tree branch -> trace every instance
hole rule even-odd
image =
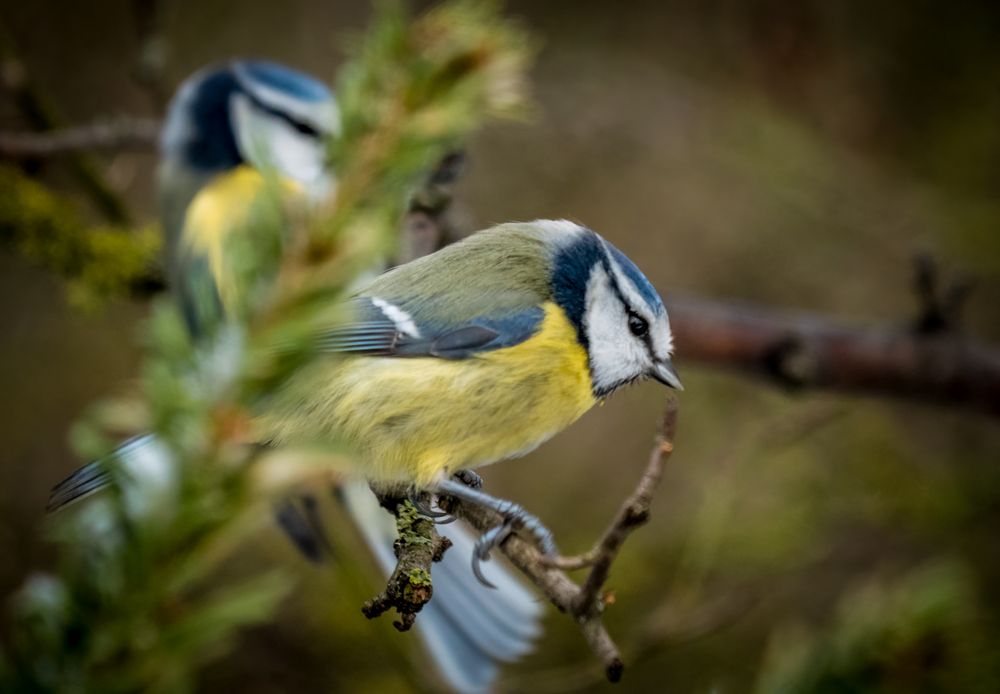
[[[28,159],[75,155],[82,152],[134,150],[150,150],[156,147],[161,127],[160,120],[149,118],[121,116],[85,125],[40,132],[0,132],[0,157],[11,159]]]
[[[27,70],[19,55],[14,37],[0,22],[0,60],[2,64],[0,71],[0,85],[10,93],[14,104],[29,127],[37,131],[50,131],[59,127],[61,120],[54,106],[28,78]],[[67,152],[66,165],[97,209],[108,221],[119,226],[131,225],[130,213],[123,199],[107,181],[87,151],[90,147]],[[35,161],[22,158],[21,165],[26,171],[34,168]]]
[[[755,307],[708,301],[694,298],[672,298],[667,306],[680,360],[727,367],[761,376],[773,383],[789,388],[818,388],[865,394],[874,394],[962,406],[1000,417],[1000,352],[995,347],[953,333],[925,334],[900,328],[847,326],[816,315],[800,315]]]
[[[432,520],[424,517],[409,500],[378,495],[382,505],[396,517],[397,533],[398,537],[394,544],[397,564],[386,585],[386,589],[363,606],[362,611],[367,618],[374,619],[391,609],[395,609],[400,618],[392,624],[400,631],[408,631],[415,622],[416,615],[432,597],[431,564],[440,560],[451,545],[450,541],[437,533]]]

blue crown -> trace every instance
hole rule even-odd
[[[190,166],[203,171],[212,172],[228,170],[244,163],[230,121],[229,104],[234,93],[243,93],[257,104],[258,100],[251,91],[256,87],[274,90],[301,102],[318,103],[331,100],[334,96],[325,85],[308,75],[271,62],[254,60],[236,62],[203,70],[191,77],[179,91],[170,107],[162,143],[165,156],[179,156]]]
[[[266,86],[286,93],[304,101],[313,102],[322,102],[330,100],[332,95],[329,89],[321,82],[305,74],[268,61],[240,61],[238,64],[246,75]]]

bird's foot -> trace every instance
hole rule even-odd
[[[444,511],[435,509],[418,494],[411,494],[408,499],[420,514],[428,518],[434,523],[440,525],[447,524],[455,522],[456,518],[450,514]]]
[[[478,490],[482,489],[483,485],[483,478],[479,474],[472,470],[467,469],[463,469],[455,472],[453,476],[468,487]]]
[[[504,517],[503,522],[484,533],[476,543],[472,559],[472,569],[478,580],[488,587],[495,588],[483,575],[481,569],[481,562],[489,560],[491,550],[502,544],[513,531],[524,528],[531,535],[539,549],[547,556],[556,556],[558,552],[552,532],[535,516],[516,503],[494,497],[452,479],[447,479],[438,483],[435,489],[436,493],[449,495],[494,511]]]

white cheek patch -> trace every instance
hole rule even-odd
[[[610,279],[604,269],[598,265],[593,269],[587,285],[586,296],[586,310],[584,319],[589,345],[589,353],[593,384],[596,392],[608,392],[617,386],[643,376],[649,368],[649,357],[645,345],[629,332],[625,307],[611,287]]]
[[[286,113],[324,133],[339,133],[340,126],[338,106],[332,96],[328,99],[315,101],[298,98],[270,86],[248,74],[246,66],[237,62],[233,67],[233,71],[241,86],[261,102],[279,111]]]
[[[297,131],[289,124],[277,117],[257,109],[245,95],[235,94],[231,99],[230,109],[233,130],[236,135],[240,151],[244,158],[257,168],[264,170],[272,168],[282,175],[303,184],[308,188],[321,187],[329,184],[325,163],[326,152],[322,141]]]
[[[376,297],[369,298],[373,304],[382,311],[383,314],[393,322],[398,330],[414,338],[421,338],[420,333],[410,314],[399,307],[383,299]]]

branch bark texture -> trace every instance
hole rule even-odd
[[[978,410],[992,416],[1000,416],[1000,349],[953,332],[926,334],[906,328],[848,326],[826,318],[689,298],[676,298],[666,302],[681,364],[690,361],[748,372],[789,388],[817,388],[928,401]]]
[[[421,515],[411,501],[380,496],[380,502],[395,516],[398,537],[394,544],[397,565],[387,581],[385,590],[364,604],[362,608],[363,614],[370,619],[377,618],[390,609],[395,609],[400,618],[392,623],[398,631],[408,631],[414,623],[417,614],[433,596],[431,573],[432,562],[440,561],[444,553],[450,546],[450,541],[437,533],[432,520]]]

